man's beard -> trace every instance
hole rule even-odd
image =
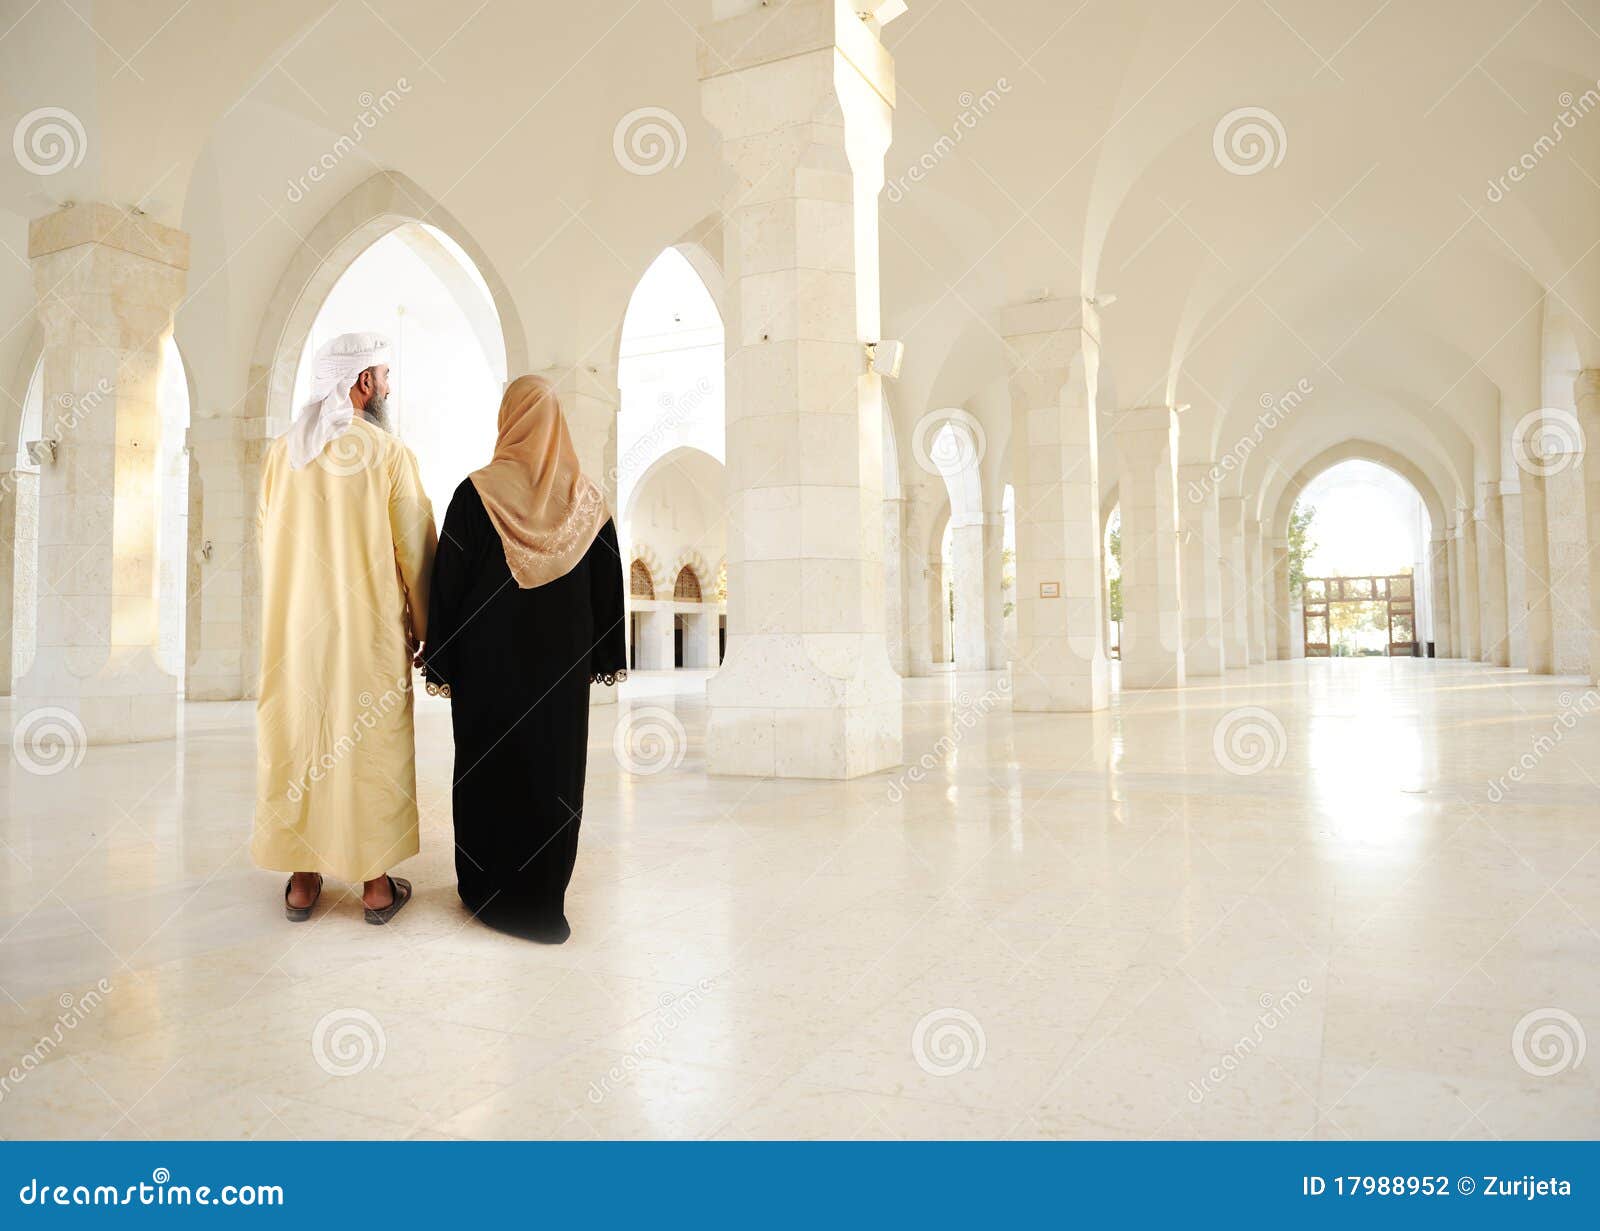
[[[389,424],[387,414],[387,394],[374,394],[368,401],[363,409],[366,416],[373,424],[388,432]]]

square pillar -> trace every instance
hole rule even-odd
[[[1584,454],[1574,440],[1571,451],[1542,454],[1546,502],[1554,673],[1559,674],[1588,673],[1589,600],[1588,543]]]
[[[1244,519],[1246,581],[1248,598],[1247,607],[1249,662],[1254,665],[1266,661],[1265,647],[1265,591],[1266,585],[1263,566],[1261,522],[1247,514]]]
[[[1533,451],[1532,442],[1538,434],[1540,416],[1534,415],[1519,420],[1525,434],[1522,442],[1512,450],[1520,469],[1517,481],[1520,538],[1510,539],[1514,549],[1520,546],[1523,604],[1509,614],[1513,623],[1520,619],[1524,627],[1525,665],[1531,674],[1551,674],[1555,669],[1555,632],[1552,601],[1551,543],[1545,463]]]
[[[620,511],[617,507],[617,416],[620,400],[615,371],[588,364],[570,368],[558,367],[546,369],[540,373],[555,389],[583,470],[601,487],[610,513],[620,522]],[[617,687],[593,683],[590,690],[591,705],[615,704],[618,694]],[[616,566],[624,572],[623,583],[627,584],[625,562],[619,560]],[[444,510],[435,510],[442,523]]]
[[[1124,611],[1121,650],[1123,688],[1181,687],[1186,680],[1181,625],[1181,574],[1176,527],[1172,520],[1177,505],[1175,464],[1178,428],[1175,410],[1162,406],[1120,411],[1112,424],[1122,461],[1119,501],[1121,510],[1122,592]]]
[[[1476,521],[1471,509],[1458,511],[1457,540],[1457,582],[1460,600],[1456,607],[1460,625],[1460,657],[1472,662],[1482,662],[1481,616],[1480,590],[1478,574]]]
[[[1500,486],[1505,565],[1507,643],[1510,666],[1527,669],[1529,662],[1529,636],[1527,602],[1529,569],[1525,556],[1525,542],[1523,502],[1520,489],[1515,482],[1502,482]]]
[[[983,520],[952,527],[952,561],[955,598],[954,662],[957,670],[974,671],[1002,668],[1005,664],[1002,621],[1001,558],[1003,547],[1003,527],[996,516],[985,515]]]
[[[1097,410],[1098,350],[1093,319],[1086,321],[1078,302],[1050,300],[1010,307],[1001,315],[1010,372],[1016,563],[1017,646],[1011,672],[1013,709],[1017,711],[1090,711],[1106,707],[1109,694],[1103,615],[1104,582],[1099,499]]]
[[[1585,543],[1587,565],[1583,572],[1587,580],[1588,602],[1582,610],[1586,619],[1586,661],[1582,669],[1592,681],[1600,682],[1600,464],[1596,464],[1594,450],[1600,450],[1600,443],[1592,443],[1585,463],[1581,468],[1586,530]],[[1579,447],[1583,441],[1600,442],[1600,369],[1589,368],[1580,372],[1574,384],[1575,409],[1581,433]]]
[[[1452,630],[1450,560],[1449,539],[1441,532],[1436,532],[1429,543],[1430,577],[1432,588],[1432,635],[1435,657],[1440,658],[1453,657],[1455,653]]]
[[[908,651],[908,637],[910,618],[907,581],[909,569],[906,547],[907,512],[908,501],[901,496],[883,500],[886,641],[891,667],[902,677],[911,674]]]
[[[1475,514],[1475,530],[1480,596],[1480,659],[1489,665],[1510,666],[1507,613],[1507,568],[1504,533],[1503,502],[1498,482],[1484,482],[1479,485],[1479,501]]]
[[[1290,567],[1289,542],[1287,538],[1269,540],[1266,546],[1270,587],[1270,603],[1266,622],[1269,657],[1274,660],[1286,660],[1291,657],[1290,614]]]
[[[1248,568],[1246,561],[1244,523],[1245,502],[1242,498],[1229,497],[1218,500],[1221,551],[1219,567],[1223,605],[1224,660],[1227,667],[1245,668],[1249,663],[1249,643],[1248,626],[1250,597]]]
[[[699,59],[703,111],[720,134],[729,181],[723,220],[731,316],[727,362],[728,654],[708,685],[707,763],[711,773],[844,779],[896,765],[901,757],[901,681],[889,664],[886,636],[882,518],[882,379],[867,368],[864,343],[880,339],[878,207],[894,97],[893,63],[872,29],[837,0],[793,0],[785,5],[737,13],[700,29]]]
[[[34,664],[16,688],[19,728],[30,712],[65,711],[91,744],[171,738],[177,725],[178,680],[156,660],[159,643],[157,528],[160,438],[159,387],[163,348],[185,288],[190,248],[187,234],[105,203],[70,206],[29,224],[29,251],[37,294],[36,314],[44,332],[44,439],[55,442],[55,457],[40,466],[38,635]]]
[[[204,415],[196,408],[188,431],[199,491],[191,491],[190,555],[198,574],[198,611],[190,622],[186,650],[186,694],[194,700],[235,700],[254,696],[258,681],[260,578],[256,554],[255,517],[261,462],[266,443],[265,385],[259,385],[260,415],[251,413],[253,397],[241,415]]]
[[[1221,525],[1217,495],[1211,476],[1217,470],[1214,463],[1184,464],[1177,469],[1180,498],[1178,509],[1178,531],[1181,544],[1184,669],[1189,677],[1210,677],[1223,675],[1225,664],[1222,576],[1221,571]]]

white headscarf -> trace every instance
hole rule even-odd
[[[333,338],[318,349],[313,361],[312,384],[309,399],[290,428],[288,451],[292,469],[303,468],[318,457],[329,442],[340,436],[349,427],[355,412],[349,396],[350,388],[362,371],[388,363],[389,341],[385,336],[375,333],[347,333]]]

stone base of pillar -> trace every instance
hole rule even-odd
[[[902,682],[889,666],[885,639],[878,635],[730,634],[726,660],[707,685],[708,718],[706,744],[708,772],[715,774],[789,778],[849,779],[899,765],[902,745]],[[837,652],[845,668],[853,658],[856,668],[849,676],[824,670],[816,659]]]
[[[1067,653],[1047,639],[1035,642],[1035,652],[1030,658],[1013,662],[1010,671],[1012,707],[1014,712],[1080,712],[1104,709],[1109,705],[1109,670],[1104,654],[1097,649],[1088,664],[1080,653]],[[1066,663],[1072,664],[1073,670],[1064,672],[1059,668]]]
[[[67,650],[40,646],[30,671],[18,682],[13,711],[15,739],[25,744],[60,737],[60,726],[50,723],[44,711],[66,711],[82,728],[87,744],[106,744],[153,741],[173,738],[176,734],[179,692],[177,678],[161,667],[148,646],[114,651],[93,674],[76,674]]]
[[[203,651],[188,663],[184,692],[186,699],[200,701],[231,701],[254,697],[256,690],[255,681],[251,681],[247,688],[242,680],[241,669],[242,651]]]
[[[1182,688],[1186,682],[1186,667],[1181,651],[1174,662],[1156,663],[1125,660],[1122,664],[1120,683],[1122,690]]]
[[[1184,669],[1186,677],[1218,677],[1224,674],[1224,665],[1222,646],[1201,641],[1186,642],[1184,653]]]

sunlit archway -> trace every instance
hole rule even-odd
[[[424,487],[441,521],[455,487],[470,471],[486,463],[494,451],[499,400],[508,376],[505,341],[493,296],[481,272],[461,246],[441,230],[426,223],[406,222],[389,231],[356,257],[327,294],[305,340],[295,378],[293,406],[298,410],[309,394],[312,356],[323,343],[344,332],[379,332],[391,342],[389,428],[416,453]]]
[[[724,327],[716,302],[699,273],[680,250],[668,247],[652,263],[634,290],[623,322],[618,371],[620,397],[617,442],[618,537],[635,579],[628,597],[630,660],[635,669],[712,668],[720,663],[726,636],[725,597],[727,491],[725,474]]]
[[[1415,485],[1388,467],[1370,460],[1350,459],[1331,465],[1305,484],[1294,503],[1287,525],[1291,605],[1299,598],[1304,610],[1296,643],[1312,653],[1326,652],[1336,656],[1387,656],[1410,644],[1422,655],[1435,635],[1432,564],[1429,547],[1433,530],[1427,505]]]

